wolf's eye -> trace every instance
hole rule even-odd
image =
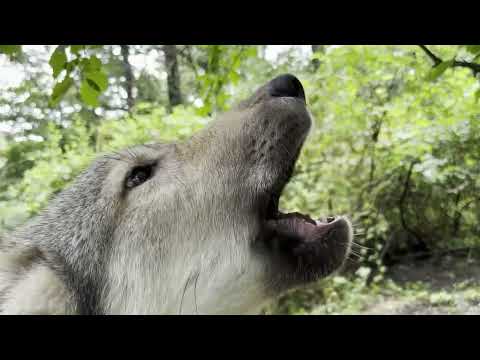
[[[129,189],[137,186],[140,185],[149,179],[152,175],[155,164],[151,164],[149,165],[144,165],[133,168],[127,177],[125,185]]]

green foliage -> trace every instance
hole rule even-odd
[[[298,289],[290,292],[265,308],[263,313],[269,315],[273,314],[296,315],[336,315],[343,314],[348,315],[361,313],[366,314],[408,314],[415,313],[464,314],[468,311],[478,314],[478,305],[480,301],[480,287],[477,279],[460,281],[451,280],[451,284],[442,289],[431,285],[427,279],[419,281],[396,282],[390,279],[379,279],[370,285],[366,284],[365,277],[358,273],[347,276],[336,275],[320,281],[316,284],[305,289]]]
[[[96,55],[92,54],[93,50],[98,48],[98,46],[81,45],[63,46],[57,47],[53,52],[50,58],[49,63],[52,69],[54,78],[57,79],[62,72],[65,72],[65,76],[62,80],[58,80],[52,92],[50,106],[56,106],[73,84],[76,72],[80,79],[80,86],[79,91],[80,97],[85,104],[94,107],[99,106],[99,96],[108,88],[108,77],[102,67],[101,61]],[[69,48],[71,55],[71,59],[69,60],[66,52]]]
[[[471,53],[472,55],[477,56],[479,53],[480,55],[480,45],[466,45],[465,47],[467,51]]]
[[[0,54],[3,54],[7,55],[10,59],[11,60],[16,60],[20,54],[21,54],[22,50],[20,45],[0,45]]]
[[[58,46],[55,50],[51,56],[49,63],[49,64],[52,68],[53,72],[53,77],[56,78],[65,67],[65,66],[67,62],[67,57],[65,52],[65,48],[62,46]]]
[[[4,227],[11,228],[19,223],[14,218],[9,216],[9,208],[15,217],[19,216],[18,211],[12,212],[17,209],[20,203],[25,205],[22,220],[35,214],[45,205],[51,197],[70,183],[79,172],[85,168],[99,153],[118,150],[127,146],[155,141],[171,141],[184,139],[205,125],[208,120],[197,115],[194,108],[176,107],[173,113],[168,114],[165,108],[151,106],[147,104],[138,104],[132,115],[128,115],[120,119],[105,120],[97,129],[89,129],[80,117],[76,117],[67,129],[61,129],[52,123],[48,125],[48,136],[43,142],[26,141],[19,144],[14,142],[0,152],[0,158],[4,156],[7,160],[4,170],[4,180],[1,184],[3,191],[0,201],[4,210],[1,214]],[[90,141],[93,132],[97,135],[96,147],[92,148]]]
[[[390,280],[379,280],[367,287],[365,276],[358,272],[358,274],[347,276],[336,275],[322,280],[310,287],[297,289],[286,294],[263,310],[265,314],[298,314],[303,315],[310,314],[314,315],[323,314],[357,314],[365,310],[376,302],[389,297],[393,297],[411,298],[419,294],[418,286],[409,284],[402,288]]]
[[[104,121],[98,130],[98,145],[100,149],[111,150],[118,150],[127,146],[155,141],[163,142],[170,141],[182,140],[191,135],[202,127],[207,123],[208,119],[198,116],[194,108],[178,106],[174,109],[173,113],[168,114],[164,107],[151,106],[147,103],[141,103],[136,106],[132,115],[127,116],[122,119],[113,119],[108,121]]]
[[[450,60],[448,61],[444,61],[439,64],[436,66],[431,70],[430,71],[425,78],[428,81],[433,81],[437,79],[439,77],[449,68],[453,65],[454,60]]]
[[[68,90],[73,85],[74,81],[71,77],[67,76],[60,82],[59,82],[54,86],[51,97],[51,104],[54,105],[58,104],[58,103]]]
[[[251,57],[255,57],[257,53],[256,46],[238,46],[214,45],[212,46],[204,46],[201,50],[205,50],[207,60],[206,65],[200,74],[196,78],[200,85],[200,89],[199,94],[202,99],[204,104],[198,111],[199,114],[204,116],[214,111],[225,111],[230,95],[224,89],[225,85],[229,84],[233,86],[237,85],[240,79],[238,71],[243,61]]]

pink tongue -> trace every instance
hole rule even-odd
[[[311,225],[316,225],[317,223],[318,222],[314,220],[308,215],[307,215],[297,212],[292,212],[294,213],[289,213],[285,214],[281,213],[280,214],[278,217],[279,220],[287,218],[290,219],[295,218],[299,220],[307,222],[313,224]]]
[[[315,231],[327,224],[319,220],[315,221],[308,216],[300,213],[291,213],[287,214],[280,214],[277,220],[273,220],[275,228],[279,233],[289,234],[293,233],[302,238],[306,239],[312,236]]]

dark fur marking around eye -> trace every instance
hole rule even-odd
[[[154,169],[156,165],[156,161],[155,163],[146,164],[137,166],[132,169],[128,174],[125,181],[125,188],[129,189],[133,188],[142,184],[151,178],[154,172]]]

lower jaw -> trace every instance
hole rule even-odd
[[[313,221],[309,216],[298,214],[293,215],[281,214],[277,219],[267,222],[268,234],[264,240],[271,256],[277,259],[276,271],[286,282],[303,283],[312,282],[329,275],[341,267],[348,256],[351,240],[351,226],[347,219],[340,217]]]

